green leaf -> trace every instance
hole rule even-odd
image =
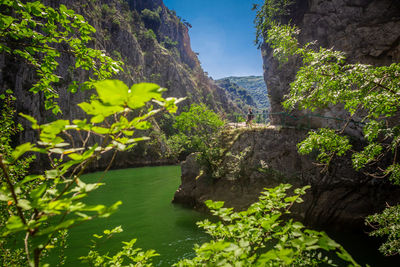
[[[94,126],[93,128],[92,126],[92,131],[93,131],[100,134],[107,134],[111,131],[110,130],[109,128],[99,127],[98,126]]]
[[[102,102],[113,106],[117,105],[119,106],[123,106],[128,99],[128,89],[127,85],[123,82],[119,80],[102,80],[104,81],[99,81],[94,83],[94,86]]]
[[[215,201],[215,202],[211,200],[207,200],[203,203],[210,209],[215,210],[221,209],[224,206],[224,202],[222,201]]]
[[[319,239],[318,245],[323,249],[328,251],[340,247],[340,245],[335,242],[335,241],[330,238],[325,234]]]
[[[92,100],[90,103],[84,102],[77,105],[82,108],[87,114],[95,116],[90,120],[94,123],[99,123],[103,121],[105,117],[115,114],[124,110],[125,109],[121,106],[112,106],[106,105],[97,100]]]
[[[19,113],[19,115],[23,117],[32,123],[32,129],[39,129],[39,125],[37,124],[37,120],[30,116],[22,113]]]
[[[354,265],[353,266],[359,267],[360,265],[355,262],[355,261],[349,253],[343,248],[341,248],[340,252],[335,253],[339,256],[337,257],[339,257],[345,261],[350,262]]]
[[[146,121],[143,121],[139,122],[135,124],[134,125],[135,128],[139,130],[146,130],[150,128],[151,128],[152,124],[150,122]]]
[[[153,99],[161,101],[163,101],[162,94],[165,90],[161,88],[157,84],[149,83],[138,83],[140,84],[135,84],[131,87],[129,96],[128,101],[128,106],[133,109],[136,109],[144,106],[146,102],[147,102]]]
[[[70,219],[65,221],[64,221],[61,223],[55,225],[51,225],[51,226],[46,228],[42,230],[37,233],[38,236],[47,234],[58,231],[59,230],[63,229],[67,229],[78,221],[86,220],[84,219],[78,219],[80,220],[74,219]]]
[[[51,169],[53,170],[47,170],[45,171],[45,175],[47,179],[53,179],[59,176],[60,175],[60,171],[56,169]]]
[[[18,183],[19,186],[28,182],[38,179],[44,180],[44,176],[42,175],[29,175],[25,177],[22,181]]]
[[[35,200],[36,199],[38,199],[43,195],[47,188],[47,185],[48,184],[44,183],[37,188],[33,190],[32,191],[30,194],[31,198]]]
[[[11,155],[14,161],[15,161],[21,156],[25,153],[32,150],[31,149],[35,146],[29,142],[27,143],[25,143],[15,148]]]
[[[40,126],[41,130],[40,135],[40,140],[43,142],[50,143],[54,145],[61,143],[64,141],[62,138],[56,136],[60,133],[66,129],[67,125],[69,125],[69,121],[67,120],[57,120],[50,123],[46,124]]]
[[[99,213],[100,217],[109,217],[112,213],[116,212],[118,208],[122,203],[121,201],[117,201],[117,202],[112,205],[113,206],[107,207],[107,208],[103,210]]]
[[[25,210],[29,210],[33,208],[32,207],[30,201],[29,201],[25,199],[19,199],[18,202],[18,206]]]
[[[4,188],[0,188],[0,201],[8,201],[12,200],[11,194],[10,193],[6,188],[5,186]]]
[[[8,219],[8,220],[6,224],[6,228],[12,231],[13,232],[24,230],[27,228],[23,223],[20,217],[13,215]]]

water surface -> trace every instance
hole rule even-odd
[[[190,257],[194,255],[192,247],[196,243],[202,243],[208,240],[208,236],[203,231],[197,227],[196,222],[205,218],[205,215],[189,209],[171,203],[174,194],[180,183],[180,166],[163,166],[161,167],[147,167],[109,171],[103,180],[106,185],[91,193],[86,203],[111,205],[120,199],[123,203],[118,211],[106,219],[97,219],[83,224],[78,227],[71,229],[68,242],[69,246],[66,252],[68,257],[66,266],[76,266],[80,264],[76,259],[88,252],[92,233],[101,234],[104,229],[111,229],[117,226],[121,225],[124,231],[100,245],[106,251],[116,252],[121,247],[121,241],[128,241],[134,238],[138,239],[135,246],[145,249],[154,249],[162,255],[153,259],[156,266],[170,266],[183,257]],[[96,182],[102,173],[86,174],[82,179],[87,183]]]

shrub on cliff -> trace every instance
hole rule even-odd
[[[159,12],[150,10],[149,9],[145,9],[141,11],[141,16],[145,24],[146,28],[152,29],[152,30],[157,32],[157,31],[161,24],[161,20],[160,17]]]
[[[209,150],[213,148],[213,143],[224,125],[224,121],[213,111],[203,104],[192,104],[189,110],[175,117],[175,120],[173,126],[178,133],[170,137],[169,141],[178,157],[182,152],[185,156],[194,152],[198,152],[205,154],[209,152]]]

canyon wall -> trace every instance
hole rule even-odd
[[[313,0],[297,0],[291,9],[291,14],[287,19],[298,26],[300,30],[299,39],[300,44],[316,41],[315,47],[331,48],[345,52],[349,63],[360,63],[376,65],[386,65],[400,61],[400,1],[394,0]],[[281,104],[285,96],[289,91],[290,86],[300,65],[300,61],[294,57],[282,66],[273,58],[271,49],[264,43],[262,49],[264,68],[264,78],[268,88],[269,97],[271,104],[271,113],[279,113],[283,111]],[[323,116],[339,118],[343,116],[341,107],[336,106],[317,112]],[[330,126],[335,128],[334,122],[323,119],[313,118],[312,123],[314,127]],[[278,114],[271,114],[272,124],[282,124],[282,117]],[[304,115],[305,112],[294,111],[299,115]],[[352,124],[351,127],[358,128]]]

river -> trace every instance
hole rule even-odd
[[[119,200],[123,202],[118,211],[108,218],[90,221],[70,230],[68,241],[68,247],[66,251],[67,259],[66,266],[80,266],[79,256],[87,255],[93,234],[101,234],[104,229],[111,229],[117,226],[121,225],[124,231],[101,244],[100,248],[104,251],[111,251],[111,255],[122,247],[121,242],[137,238],[136,246],[145,249],[153,249],[161,255],[153,259],[154,266],[170,266],[182,258],[192,257],[194,244],[200,244],[208,240],[208,236],[196,226],[196,222],[205,219],[207,216],[198,212],[171,203],[175,191],[180,183],[180,166],[163,166],[161,167],[147,167],[109,171],[103,180],[106,185],[91,193],[86,202],[90,204],[103,204],[110,205]],[[377,243],[372,241],[367,235],[331,233],[330,234],[349,251],[358,262],[364,265],[368,263],[371,267],[390,266],[398,266],[398,258],[383,258],[377,251]],[[102,173],[90,173],[81,178],[88,183],[97,182]],[[55,263],[55,259],[50,263]]]
[[[181,258],[194,255],[193,245],[208,240],[208,236],[203,231],[197,227],[196,222],[205,218],[204,214],[172,204],[173,195],[180,183],[180,166],[163,166],[161,167],[147,167],[109,171],[102,181],[107,184],[91,193],[86,203],[100,203],[108,205],[112,204],[119,200],[123,202],[118,211],[108,218],[87,222],[75,228],[71,229],[68,240],[68,247],[66,251],[67,259],[66,266],[79,266],[78,257],[86,254],[91,243],[90,238],[94,233],[101,234],[104,229],[111,229],[117,226],[121,225],[124,231],[101,244],[101,248],[114,252],[122,246],[121,242],[137,238],[136,247],[156,250],[161,256],[152,259],[156,266],[170,266]],[[85,182],[96,182],[102,173],[91,173],[82,177]]]

